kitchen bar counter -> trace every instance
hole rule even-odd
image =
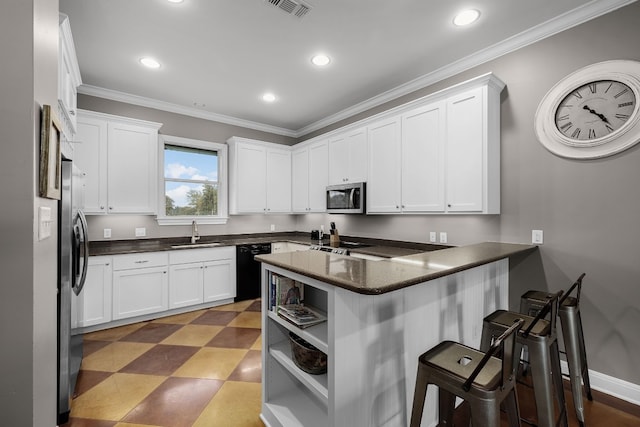
[[[512,256],[536,250],[536,246],[516,244],[487,242],[483,243],[414,254],[376,261],[316,251],[291,252],[256,256],[257,260],[361,294],[381,294],[456,273]]]

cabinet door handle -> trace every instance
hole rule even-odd
[[[150,262],[147,260],[138,260],[140,261],[135,261],[136,264],[140,264]]]
[[[100,210],[104,210],[105,208],[105,206],[100,206]]]
[[[69,113],[69,114],[73,116],[77,113],[73,110],[70,110]]]
[[[113,207],[111,206],[110,205],[109,210],[113,210]]]

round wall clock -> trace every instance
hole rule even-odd
[[[538,139],[543,146],[556,155],[569,158],[590,159],[603,157],[615,154],[629,148],[640,141],[640,111],[638,105],[640,98],[640,62],[628,60],[612,60],[589,65],[563,78],[544,96],[538,107],[535,118],[535,131]]]

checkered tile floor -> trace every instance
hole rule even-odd
[[[72,406],[70,421],[63,427],[189,427],[193,426],[262,427],[263,423],[259,420],[261,384],[261,333],[260,300],[251,300],[86,334],[84,338],[84,357]]]

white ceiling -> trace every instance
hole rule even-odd
[[[634,0],[313,0],[301,0],[312,8],[304,18],[297,18],[262,0],[187,0],[177,5],[164,0],[60,0],[60,11],[69,16],[83,83],[80,92],[292,136],[300,136],[352,114],[422,87],[549,35],[613,10]],[[454,27],[452,20],[457,11],[469,7],[481,10],[480,20],[466,28]],[[332,58],[331,64],[321,70],[313,66],[309,60],[316,52],[324,52]],[[149,70],[139,64],[138,59],[148,54],[163,64],[159,70]],[[269,90],[279,98],[271,104],[263,102],[260,97]]]

